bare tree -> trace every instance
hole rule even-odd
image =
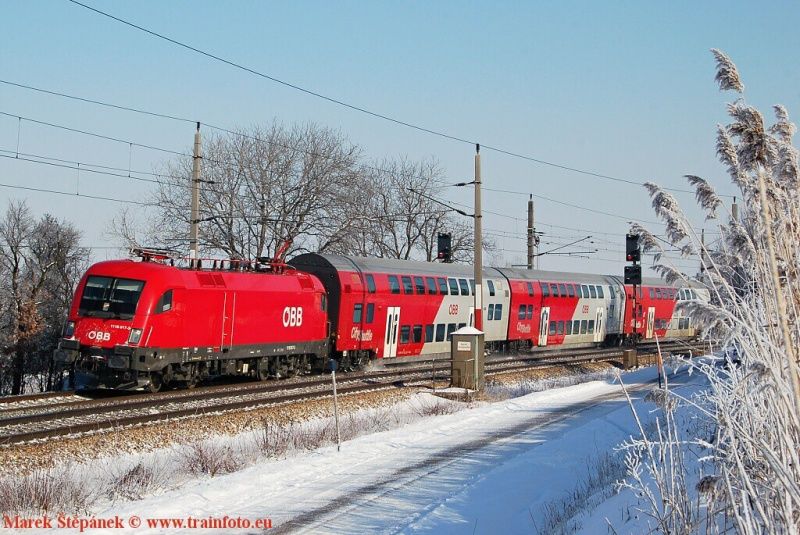
[[[342,220],[336,212],[343,208],[341,190],[350,190],[349,184],[357,176],[360,151],[339,133],[313,124],[297,125],[290,128],[274,123],[266,128],[253,128],[230,135],[209,137],[204,140],[200,210],[202,249],[208,252],[221,253],[232,258],[254,258],[271,255],[289,238],[294,242],[291,251],[313,250],[324,237],[335,232],[331,222]],[[191,159],[170,162],[153,200],[158,206],[148,228],[138,236],[129,214],[124,214],[115,221],[115,231],[130,245],[143,243],[171,248],[183,242],[189,227],[190,209]]]
[[[3,268],[0,284],[0,345],[3,357],[2,384],[0,388],[5,389],[10,377],[10,392],[18,395],[24,388],[23,380],[26,374],[39,377],[41,390],[51,387],[54,374],[51,357],[78,280],[86,267],[89,251],[79,246],[80,234],[72,225],[46,214],[36,221],[24,202],[11,202],[0,224],[0,264]]]

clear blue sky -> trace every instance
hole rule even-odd
[[[633,180],[653,180],[667,186],[684,187],[683,174],[698,174],[711,180],[721,193],[734,193],[714,154],[715,125],[726,120],[724,105],[733,95],[719,93],[713,81],[714,64],[708,48],[721,48],[734,59],[744,79],[747,100],[769,113],[771,104],[784,103],[794,115],[800,113],[800,69],[795,57],[800,48],[800,2],[706,2],[299,2],[121,1],[84,0],[90,5],[293,83],[399,119],[549,161]],[[234,127],[272,121],[311,121],[340,130],[372,156],[437,157],[452,181],[471,180],[474,148],[378,120],[247,74],[133,30],[63,0],[2,1],[0,79]],[[654,220],[644,189],[572,173],[487,151],[483,153],[483,172],[486,188],[520,190],[620,215],[616,219],[536,199],[537,228],[546,233],[542,251],[593,233],[598,248],[622,250],[627,217]],[[191,145],[193,126],[73,102],[0,84],[0,111],[183,151]],[[151,170],[168,155],[77,135],[22,122],[19,151],[118,167]],[[82,173],[78,186],[76,172],[0,158],[0,183],[140,199],[149,185]],[[108,222],[121,205],[0,188],[0,207],[12,198],[26,198],[36,213],[49,212],[72,221],[84,232],[84,244],[99,247],[116,245],[106,234]],[[486,191],[483,207],[512,217],[486,214],[484,225],[502,247],[505,261],[523,263],[527,196]],[[622,253],[602,250],[590,259],[543,256],[541,268],[622,273]],[[0,149],[16,151],[18,120],[0,116]],[[447,191],[447,199],[472,205],[470,189]],[[119,253],[97,248],[96,258]],[[677,194],[688,207],[692,196]]]

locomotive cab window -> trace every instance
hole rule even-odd
[[[155,314],[159,314],[168,311],[172,309],[173,291],[168,289],[159,299],[156,305],[155,310]]]
[[[376,287],[374,279],[374,276],[371,274],[366,274],[365,277],[366,282],[368,291],[370,293],[375,293],[376,291]]]
[[[141,281],[101,276],[89,276],[85,285],[79,306],[78,314],[82,316],[92,316],[108,318],[132,319],[135,313],[138,302],[145,283]]]
[[[400,294],[400,286],[399,281],[397,276],[393,275],[388,275],[388,279],[390,290],[392,294]]]

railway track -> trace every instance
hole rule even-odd
[[[7,445],[167,421],[177,419],[325,398],[331,396],[330,379],[326,376],[313,376],[284,381],[211,386],[190,390],[93,400],[67,393],[54,393],[34,399],[35,405],[0,405],[0,444]],[[434,362],[393,369],[348,373],[339,376],[338,393],[345,395],[416,385],[423,385],[449,378],[449,369],[442,365],[437,368]],[[614,360],[623,356],[621,347],[602,350],[578,350],[553,354],[488,359],[486,366],[486,376],[555,365]],[[662,351],[678,351],[688,346],[662,345]],[[641,346],[637,349],[641,355],[654,350]]]

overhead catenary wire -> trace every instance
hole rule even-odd
[[[73,4],[161,40],[250,74],[283,86],[326,101],[385,121],[449,140],[474,146],[479,143],[488,150],[534,163],[551,167],[596,178],[632,185],[642,186],[643,182],[617,177],[612,175],[579,168],[574,166],[557,163],[478,141],[426,127],[360,106],[293,83],[244,65],[238,62],[199,48],[143,26],[132,22],[77,0],[67,0]],[[675,188],[664,188],[673,191],[690,193],[694,191]],[[160,114],[164,117],[174,118],[178,120],[185,120],[185,118],[170,117],[166,114]]]

